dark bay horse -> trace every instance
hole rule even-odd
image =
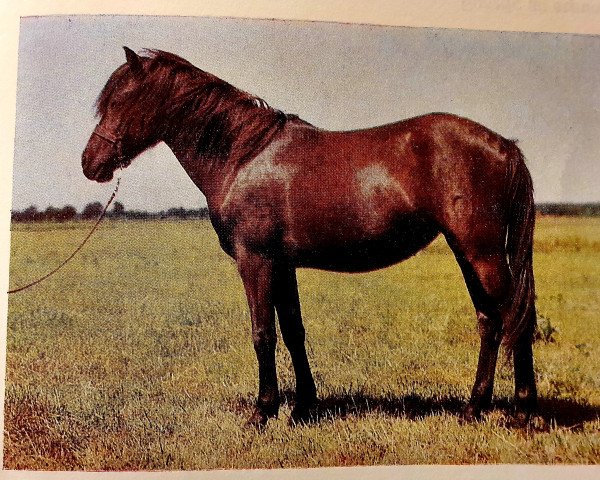
[[[309,420],[318,397],[307,358],[295,270],[299,266],[347,272],[367,271],[395,264],[424,248],[440,233],[445,236],[460,266],[477,314],[481,342],[477,371],[471,396],[463,414],[468,419],[476,418],[491,402],[499,346],[503,344],[514,360],[516,410],[527,417],[536,407],[537,398],[533,366],[532,339],[536,323],[532,261],[534,214],[532,181],[517,145],[471,120],[444,113],[429,114],[374,128],[344,132],[326,131],[270,107],[262,100],[236,88],[175,55],[151,50],[140,56],[125,47],[127,61],[113,73],[97,100],[98,123],[82,156],[83,170],[87,178],[101,182],[110,181],[116,168],[127,166],[139,153],[160,142],[165,142],[206,198],[212,222],[224,251],[235,260],[247,295],[252,324],[252,338],[259,365],[259,389],[257,403],[249,423],[260,427],[277,414],[280,402],[275,365],[276,311],[284,342],[291,355],[296,378],[296,401],[291,420]]]

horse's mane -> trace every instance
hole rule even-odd
[[[125,115],[143,118],[162,118],[165,130],[155,133],[164,137],[169,136],[182,143],[193,142],[198,153],[215,157],[243,159],[259,153],[291,117],[278,110],[272,108],[263,100],[239,89],[213,75],[198,68],[179,56],[159,50],[146,50],[140,58],[143,64],[144,74],[133,94],[123,95],[124,101],[111,105]],[[133,74],[127,62],[113,73],[96,101],[96,112],[100,117],[107,112],[111,99]]]

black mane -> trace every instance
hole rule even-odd
[[[177,55],[157,50],[147,50],[141,59],[145,73],[132,93],[124,96],[124,100],[112,107],[119,109],[115,113],[142,118],[160,118],[163,131],[156,132],[161,138],[170,137],[186,143],[192,141],[198,153],[205,156],[244,159],[257,153],[268,144],[273,137],[287,122],[288,116],[282,112],[272,108],[263,100],[239,89],[211,74],[203,71]],[[106,113],[112,98],[134,76],[127,62],[113,73],[96,101],[96,114],[102,116]]]

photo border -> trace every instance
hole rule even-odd
[[[2,0],[0,7],[0,57],[4,60],[0,72],[0,114],[2,119],[0,133],[0,255],[0,286],[7,292],[10,243],[10,210],[12,190],[12,162],[14,150],[18,39],[20,18],[28,16],[73,15],[143,15],[237,17],[243,18],[318,21],[416,27],[456,28],[478,30],[568,33],[600,35],[600,0],[422,0],[418,3],[410,0],[372,0],[368,3],[337,0],[258,0],[246,1],[208,0],[204,1],[180,0],[176,1],[106,0],[100,2],[88,0]],[[426,478],[463,479],[486,478],[598,478],[600,470],[597,466],[485,465],[480,466],[422,466],[350,467],[279,470],[176,472],[36,472],[3,470],[0,476],[7,479],[24,478],[31,479],[70,478],[100,479],[117,477],[126,479],[149,478],[187,479],[192,478],[239,478],[250,479],[301,478],[309,480],[318,478],[341,479]],[[7,294],[0,299],[0,315],[2,326],[0,333],[0,394],[3,407],[6,360]],[[3,414],[0,425],[4,425]]]

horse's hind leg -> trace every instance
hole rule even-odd
[[[515,343],[513,350],[513,359],[515,379],[515,404],[518,415],[523,415],[522,420],[527,420],[531,414],[537,409],[537,394],[533,362],[532,341],[532,331],[529,335],[525,334]],[[527,323],[535,326],[535,321]],[[530,314],[535,316],[535,309]]]
[[[310,419],[311,411],[316,404],[316,389],[310,368],[305,347],[305,332],[302,322],[295,269],[290,266],[278,265],[275,270],[273,289],[275,307],[278,315],[283,340],[290,353],[296,379],[296,403],[291,418],[292,422],[303,422]]]
[[[481,340],[477,371],[475,380],[469,402],[463,414],[466,419],[477,419],[483,409],[489,408],[492,398],[495,372],[502,331],[502,317],[506,314],[504,306],[510,292],[510,273],[503,248],[499,247],[496,252],[485,249],[484,253],[480,253],[471,249],[463,248],[450,242],[465,279],[471,297],[477,313],[478,327]]]

